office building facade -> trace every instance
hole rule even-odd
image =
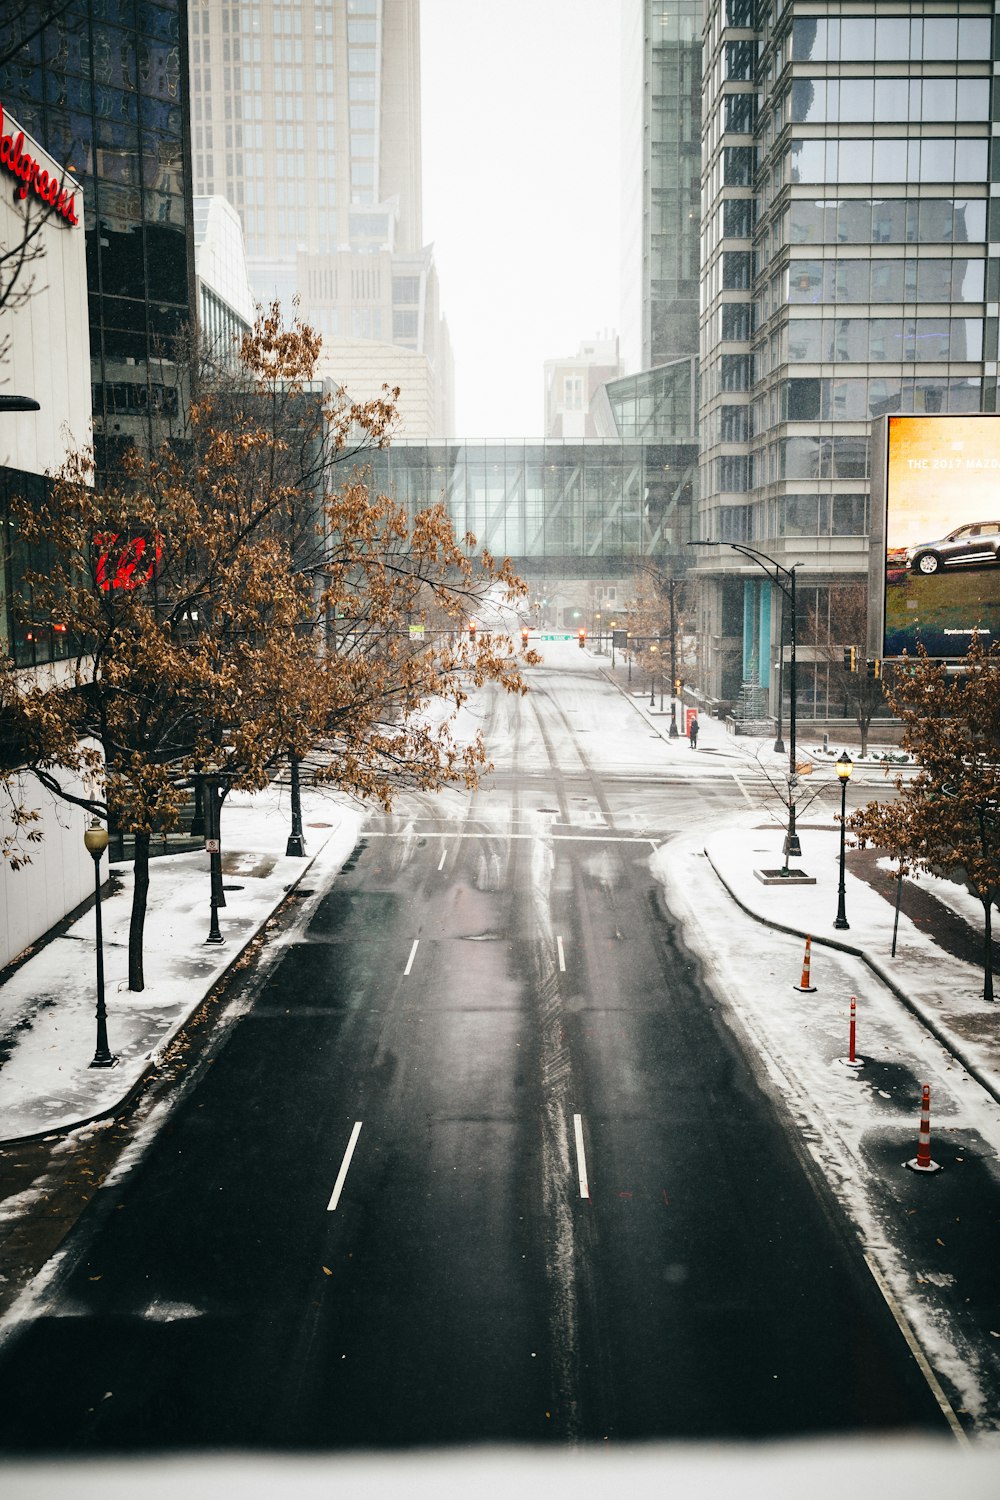
[[[420,384],[434,392],[409,406],[409,436],[443,436],[450,431],[452,402],[451,353],[431,253],[422,240],[419,0],[245,0],[192,0],[189,7],[194,181],[197,194],[224,196],[241,216],[251,285],[264,305],[276,297],[287,310],[298,295],[302,316],[322,334],[327,351],[322,373],[350,387],[351,348],[358,340],[405,349],[397,372],[387,360],[383,380],[402,385],[418,365]],[[417,410],[430,412],[431,428],[414,431]]]
[[[800,715],[835,718],[843,708],[838,679],[841,636],[865,580],[869,526],[869,422],[882,414],[993,411],[996,404],[998,228],[989,184],[997,177],[993,72],[995,7],[991,0],[927,0],[920,4],[801,0],[710,0],[704,32],[700,536],[752,546],[797,573]],[[707,695],[719,703],[734,703],[747,681],[763,691],[776,713],[781,598],[758,567],[725,545],[699,553],[701,658]]]
[[[172,340],[195,319],[196,305],[188,127],[186,5],[182,0],[118,0],[108,5],[72,0],[0,67],[0,98],[56,160],[71,167],[80,185],[86,241],[94,440],[100,467],[129,443],[156,440],[159,414],[175,414],[179,398]]]

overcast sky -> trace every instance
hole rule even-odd
[[[539,436],[543,429],[543,361],[577,352],[579,343],[619,324],[619,5],[614,0],[421,0],[424,240],[433,244],[455,359],[457,436]]]

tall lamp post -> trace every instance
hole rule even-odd
[[[671,722],[669,732],[669,738],[678,738],[678,733],[676,714],[676,694],[677,674],[676,651],[675,596],[675,580],[672,576],[669,581],[670,640],[671,658]]]
[[[107,830],[95,816],[90,827],[84,831],[84,845],[94,860],[95,882],[96,964],[97,1002],[96,1016],[97,1028],[95,1055],[89,1066],[95,1068],[109,1068],[117,1065],[118,1057],[110,1052],[107,1031],[107,1015],[105,1001],[104,963],[103,946],[100,862],[110,840]]]
[[[219,929],[218,909],[226,904],[222,884],[221,859],[221,824],[219,794],[220,767],[211,761],[205,768],[203,774],[205,827],[205,847],[210,857],[210,930],[206,943],[223,944],[226,940]]]
[[[693,546],[728,546],[761,567],[788,602],[790,655],[789,664],[789,791],[788,822],[785,842],[786,870],[788,857],[801,857],[801,846],[796,830],[795,804],[791,794],[796,782],[796,690],[797,682],[796,659],[796,564],[788,569],[768,555],[740,543],[703,539],[687,543]]]
[[[838,909],[834,924],[835,929],[845,929],[849,928],[845,910],[845,853],[846,791],[853,769],[853,763],[846,751],[842,751],[835,764],[841,787],[841,812]]]

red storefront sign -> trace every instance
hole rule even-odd
[[[75,209],[75,193],[67,191],[56,175],[52,174],[25,150],[25,137],[23,131],[3,135],[4,117],[3,107],[0,103],[0,166],[20,182],[17,196],[23,200],[31,190],[70,226],[79,222]]]
[[[132,590],[149,581],[162,555],[162,544],[157,536],[150,545],[144,537],[122,538],[117,534],[104,534],[94,536],[94,545],[97,552],[96,581],[102,592],[114,589]]]

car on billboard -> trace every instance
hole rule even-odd
[[[941,539],[916,545],[907,549],[907,562],[912,571],[928,576],[937,573],[941,568],[955,565],[1000,564],[1000,521],[983,521],[960,526]]]

